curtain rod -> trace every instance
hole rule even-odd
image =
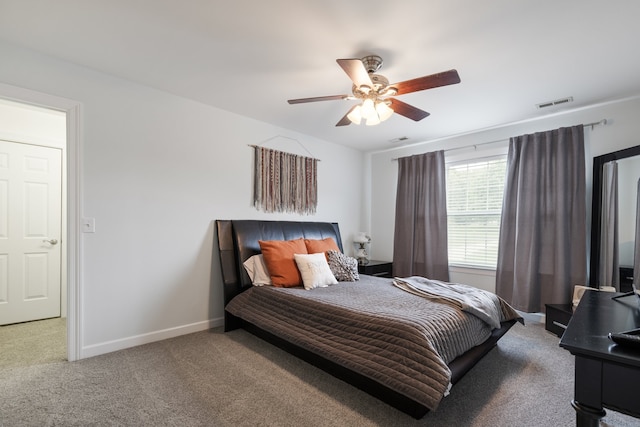
[[[297,139],[281,135],[277,135],[264,140],[257,145],[253,144],[246,144],[249,146],[253,148],[260,147],[264,144],[270,141],[278,138],[287,139],[295,142],[307,152],[314,160],[321,161],[320,159],[316,159],[310,151],[298,140]]]
[[[475,144],[460,147],[456,147],[444,150],[445,153],[451,151],[453,151],[472,147],[477,150],[477,147],[496,143],[501,142],[505,142],[510,139],[499,139],[501,140],[496,140]],[[584,124],[581,126],[585,127],[591,127],[591,131],[595,126],[602,125],[607,125],[607,119],[602,119],[601,121]],[[397,161],[399,158],[392,158],[391,161]]]

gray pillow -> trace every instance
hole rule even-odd
[[[359,280],[358,265],[357,261],[355,258],[347,256],[338,251],[332,250],[328,250],[326,253],[329,266],[336,279],[339,281],[349,281],[351,282]]]

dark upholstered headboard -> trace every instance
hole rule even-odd
[[[336,242],[342,252],[343,248],[338,223],[316,222],[273,221],[249,220],[216,220],[217,242],[219,252],[224,292],[224,302],[225,306],[231,299],[251,285],[251,282],[242,264],[250,257],[261,252],[258,240],[290,240],[299,238],[316,239],[323,239],[331,236]]]

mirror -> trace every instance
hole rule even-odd
[[[620,291],[625,292],[630,291],[633,273],[635,238],[635,230],[638,182],[640,174],[640,145],[600,156],[594,158],[593,167],[593,187],[591,232],[590,287],[611,286],[611,283],[600,283],[601,261],[605,257],[602,239],[602,217],[607,214],[607,210],[603,209],[602,203],[605,181],[603,172],[611,162],[616,161],[618,170],[618,207],[617,211],[618,231],[618,263],[622,277]]]

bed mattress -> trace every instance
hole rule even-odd
[[[491,334],[492,328],[479,318],[454,306],[411,294],[393,286],[391,279],[363,275],[358,282],[341,282],[337,285],[309,290],[297,288],[253,287],[238,295],[225,307],[228,312],[264,330],[379,382],[434,411],[450,386],[451,374],[447,364],[469,349],[485,341]],[[502,321],[518,318],[518,314],[498,297]]]

